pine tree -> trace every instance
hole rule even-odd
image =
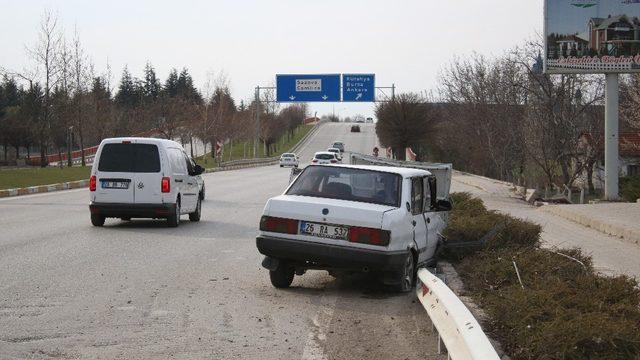
[[[115,99],[118,104],[122,106],[129,107],[133,107],[138,103],[138,99],[136,99],[137,92],[138,92],[136,88],[137,86],[134,80],[128,70],[126,66],[125,66],[119,86]]]
[[[177,96],[178,92],[178,73],[177,71],[174,67],[170,72],[164,86],[164,91],[166,95],[170,97],[174,97]]]
[[[143,87],[143,92],[144,98],[147,102],[156,100],[160,94],[162,88],[159,80],[156,75],[155,71],[152,65],[148,61],[145,67],[145,77]]]

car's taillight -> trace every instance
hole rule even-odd
[[[333,159],[329,161],[332,163],[337,163],[337,160]]]
[[[386,230],[377,229],[361,227],[350,227],[349,232],[349,241],[351,242],[367,244],[385,246],[389,245],[390,237],[390,232]]]
[[[263,231],[282,233],[291,234],[297,234],[299,221],[298,220],[266,216],[262,216],[260,223],[260,230]]]
[[[161,181],[161,192],[164,193],[169,193],[170,191],[170,178],[168,177],[163,177]]]
[[[96,191],[97,185],[97,180],[95,175],[93,175],[90,177],[89,184],[89,188],[91,192]]]
[[[312,162],[312,163],[316,163],[319,161],[317,159],[313,159]]]

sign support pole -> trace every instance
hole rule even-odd
[[[619,170],[619,157],[618,138],[619,124],[618,120],[619,102],[619,76],[617,73],[605,74],[606,79],[605,90],[605,188],[604,194],[605,200],[612,201],[618,200],[619,196],[618,182]]]

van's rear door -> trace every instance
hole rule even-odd
[[[161,171],[161,160],[158,146],[154,144],[137,143],[134,150],[135,194],[134,199],[135,203],[142,204],[158,204],[162,203],[161,183],[163,175]]]
[[[133,203],[135,194],[134,183],[134,174],[130,171],[133,167],[133,144],[128,143],[108,143],[104,144],[102,149],[99,153],[98,166],[96,173],[97,184],[95,194],[95,202],[100,203]]]

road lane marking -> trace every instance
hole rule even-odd
[[[322,342],[326,341],[327,335],[333,316],[337,300],[337,295],[323,295],[320,299],[320,307],[318,311],[312,319],[313,327],[309,333],[303,351],[302,360],[327,360],[328,358],[323,349]]]

